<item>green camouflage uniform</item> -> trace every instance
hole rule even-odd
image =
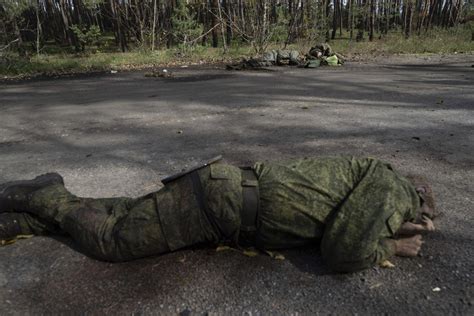
[[[243,59],[241,62],[227,65],[225,69],[232,70],[242,70],[261,69],[272,66],[277,65],[281,66],[286,64],[296,66],[294,65],[299,65],[302,59],[298,51],[294,50],[271,50],[264,53],[261,58],[257,58]]]
[[[340,271],[352,271],[369,267],[394,254],[395,250],[387,240],[393,236],[403,222],[414,218],[420,203],[419,197],[411,184],[392,170],[388,164],[372,158],[360,159],[348,157],[305,159],[281,163],[258,163],[253,166],[258,180],[260,203],[256,233],[240,232],[242,205],[241,169],[235,167],[217,163],[201,169],[194,174],[195,179],[198,175],[201,188],[196,191],[196,182],[191,174],[173,181],[157,192],[137,199],[124,198],[94,199],[79,198],[71,194],[61,185],[53,185],[34,192],[29,201],[29,209],[39,216],[39,220],[54,224],[56,229],[69,234],[85,252],[103,260],[120,261],[164,253],[200,243],[239,242],[239,233],[242,240],[252,240],[255,246],[262,249],[279,249],[311,244],[320,244],[323,256],[331,268]],[[25,215],[25,225],[34,226],[36,218],[32,215]],[[36,231],[46,227],[42,225]]]
[[[259,225],[257,240],[257,246],[269,249],[285,248],[320,242],[323,257],[334,270],[345,271],[353,271],[369,267],[395,254],[394,244],[386,241],[393,236],[404,221],[413,220],[420,205],[420,200],[413,186],[405,179],[392,170],[391,166],[379,160],[369,158],[359,159],[348,157],[334,158],[304,159],[282,164],[256,163],[255,170],[259,179],[260,198]]]

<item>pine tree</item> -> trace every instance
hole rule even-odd
[[[177,41],[180,48],[185,51],[196,44],[196,39],[201,35],[203,31],[203,27],[201,23],[198,23],[190,12],[189,8],[183,0],[179,0],[173,11],[171,18],[172,28],[172,34],[175,40]]]

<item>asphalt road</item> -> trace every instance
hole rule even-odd
[[[317,247],[284,251],[285,261],[274,260],[267,256],[247,257],[235,251],[217,252],[210,248],[191,249],[122,264],[113,264],[96,261],[76,251],[67,238],[34,237],[0,249],[0,314],[87,312],[91,313],[182,314],[278,314],[299,315],[332,314],[444,315],[451,314],[474,315],[474,219],[473,215],[474,155],[474,55],[396,58],[374,64],[350,64],[341,68],[308,69],[278,68],[274,71],[252,72],[233,72],[212,68],[178,68],[172,78],[147,78],[140,72],[0,84],[0,182],[20,178],[25,179],[49,171],[57,171],[64,175],[67,188],[81,196],[138,196],[160,188],[160,179],[212,156],[222,153],[228,162],[244,165],[259,160],[281,160],[295,157],[348,154],[386,159],[403,172],[424,173],[432,181],[443,216],[437,222],[438,230],[426,238],[421,256],[411,259],[394,258],[394,269],[375,268],[353,274],[335,275],[322,262]]]

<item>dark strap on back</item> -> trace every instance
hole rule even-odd
[[[257,220],[259,205],[259,196],[258,181],[253,169],[249,168],[242,168],[242,179],[241,183],[242,187],[243,202],[243,206],[241,214],[241,226],[240,230],[243,232],[256,232],[257,228]]]
[[[199,170],[196,170],[192,172],[191,171],[190,176],[194,193],[196,197],[199,207],[209,223],[213,228],[215,231],[220,233],[220,231],[214,221],[211,220],[209,215],[210,213],[209,208],[207,204],[201,180],[199,174]]]

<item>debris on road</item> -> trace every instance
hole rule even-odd
[[[145,73],[145,77],[153,77],[164,78],[168,78],[173,77],[173,73],[170,71],[166,69],[154,69],[150,72]]]
[[[385,260],[380,263],[380,267],[385,268],[393,268],[396,266],[388,260]]]
[[[278,252],[272,251],[265,251],[272,259],[279,260],[284,260],[286,259],[284,255]]]
[[[315,68],[326,65],[329,66],[339,66],[344,64],[345,58],[341,55],[334,52],[328,43],[320,43],[311,48],[307,54],[301,55],[297,50],[271,50],[266,52],[259,58],[244,59],[238,63],[226,65],[226,70],[264,70],[268,67],[275,66],[296,66],[302,68]]]

